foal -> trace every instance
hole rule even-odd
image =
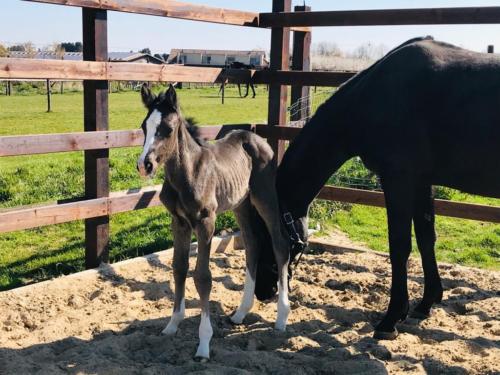
[[[256,232],[255,219],[258,213],[264,221],[272,237],[273,251],[277,259],[279,274],[278,314],[275,326],[277,330],[285,330],[289,310],[287,272],[289,255],[288,242],[282,233],[275,184],[276,169],[272,162],[273,152],[265,140],[248,131],[234,131],[215,143],[205,143],[196,136],[197,128],[183,119],[179,107],[175,90],[172,86],[158,97],[151,93],[146,84],[141,91],[143,103],[149,111],[142,125],[145,138],[143,150],[136,166],[142,176],[152,176],[160,165],[165,165],[165,178],[160,198],[172,216],[172,228],[174,239],[174,251],[173,266],[175,285],[175,299],[172,317],[162,334],[174,335],[185,314],[184,290],[192,231],[197,235],[198,251],[194,277],[195,285],[200,297],[201,307],[201,319],[199,329],[199,344],[195,357],[207,360],[209,356],[209,343],[213,333],[209,313],[209,298],[212,280],[209,265],[209,259],[216,214],[229,210],[234,211],[242,233],[246,251],[246,276],[242,302],[231,318],[233,323],[240,324],[253,305],[256,269],[259,249],[255,240]]]

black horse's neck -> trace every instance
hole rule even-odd
[[[306,125],[302,131],[289,147],[278,170],[277,181],[277,189],[282,212],[290,212],[295,220],[306,217],[310,204],[333,173],[342,166],[344,162],[354,155],[354,150],[347,148],[351,137],[347,117],[341,107],[341,103],[336,101],[337,93],[323,105]]]

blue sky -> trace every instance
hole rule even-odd
[[[109,45],[111,51],[137,50],[148,46],[154,52],[168,52],[172,48],[244,49],[260,48],[268,51],[270,31],[250,28],[246,28],[115,12],[110,12],[108,19]],[[438,39],[479,51],[485,50],[488,44],[496,44],[496,50],[500,52],[500,25],[465,26],[346,27],[313,28],[313,43],[326,41],[335,43],[345,50],[351,50],[363,43],[383,44],[390,48],[412,37],[424,35],[432,35]],[[13,44],[31,40],[39,47],[62,41],[81,41],[81,8],[42,4],[13,0],[1,0],[0,43]],[[500,0],[354,0],[308,0],[305,2],[316,10],[369,9],[468,6],[500,6]],[[195,3],[228,8],[255,11],[270,11],[272,2],[268,0],[236,1],[223,0],[183,0]],[[294,5],[301,5],[303,1],[294,0]]]

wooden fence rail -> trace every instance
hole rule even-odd
[[[271,70],[255,71],[251,70],[229,69],[205,67],[196,67],[177,65],[164,65],[132,63],[52,60],[13,58],[0,58],[0,79],[35,79],[68,80],[93,80],[175,82],[210,83],[244,83],[251,82],[258,84],[292,85],[311,86],[337,86],[354,76],[356,72],[314,72]]]
[[[342,11],[289,12],[273,13],[260,13],[260,26],[265,27],[334,26],[371,26],[404,25],[425,25],[434,24],[438,25],[449,24],[496,24],[500,23],[500,7],[464,7],[460,8],[437,8],[403,9],[364,10]]]
[[[157,16],[174,18],[188,20],[222,24],[237,26],[256,27],[262,27],[259,22],[259,13],[206,6],[177,1],[167,0],[24,0],[24,1],[89,8]],[[293,29],[300,31],[308,31],[310,29],[298,27]]]
[[[0,211],[0,233],[27,229],[98,217],[102,217],[124,212],[152,207],[161,205],[159,194],[161,190],[161,184],[157,186],[141,189],[111,193],[109,197],[58,204],[51,204],[4,211]],[[459,218],[500,223],[500,207],[441,200],[435,200],[436,213],[440,215]],[[385,207],[385,201],[383,193],[356,189],[331,186],[325,186],[318,195],[318,199],[336,201],[380,207]]]

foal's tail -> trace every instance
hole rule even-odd
[[[275,296],[277,292],[278,274],[276,260],[274,255],[271,236],[264,221],[257,211],[255,207],[252,206],[252,214],[250,215],[251,225],[259,251],[256,274],[255,295],[259,301],[265,301]]]

